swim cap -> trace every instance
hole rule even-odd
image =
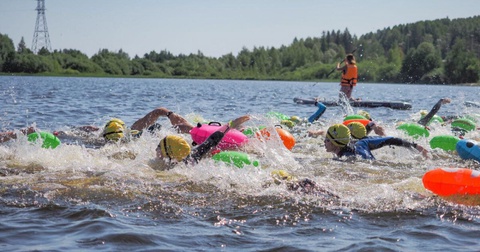
[[[422,110],[421,109],[420,114],[422,117],[422,118],[427,115],[428,112],[426,110]]]
[[[363,110],[359,110],[357,114],[363,116],[367,119],[370,120],[371,118],[369,113]]]
[[[300,117],[296,116],[291,116],[289,120],[295,123],[300,123],[301,121]]]
[[[288,128],[292,128],[296,125],[295,124],[293,121],[289,120],[282,120],[280,123],[283,125],[287,126]]]
[[[349,123],[347,126],[349,129],[352,137],[356,139],[361,139],[365,137],[367,135],[366,128],[362,123],[356,122],[351,122],[353,123]]]
[[[122,138],[124,137],[125,125],[125,123],[121,120],[117,118],[112,118],[105,126],[103,132],[103,137],[108,140],[117,141]]]
[[[350,139],[350,131],[347,126],[346,126],[342,124],[336,124],[329,127],[326,136],[329,140],[331,140],[333,144],[339,147],[343,147],[347,145],[349,143]]]
[[[182,137],[174,135],[169,135],[164,138],[160,141],[159,145],[161,149],[161,152],[164,157],[173,158],[177,160],[178,161],[180,161],[187,157],[190,153],[191,149],[189,144]]]
[[[289,174],[289,173],[284,170],[273,170],[271,173],[272,178],[273,178],[275,183],[278,184],[282,183],[280,182],[283,181],[289,181],[293,180],[293,176]]]

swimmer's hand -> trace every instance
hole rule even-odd
[[[446,104],[451,102],[451,99],[449,98],[442,98],[441,100],[441,104]]]
[[[429,154],[428,150],[427,150],[423,147],[419,145],[418,144],[415,148],[420,152],[425,159],[429,159],[428,152]]]
[[[251,119],[250,115],[244,115],[229,122],[229,127],[232,128],[238,128],[242,124],[247,121]]]

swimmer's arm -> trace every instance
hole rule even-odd
[[[421,153],[423,157],[427,159],[429,158],[428,153],[429,153],[428,150],[427,150],[423,147],[417,144],[416,144],[415,148]]]
[[[157,119],[161,116],[166,116],[169,111],[166,109],[161,107],[153,110],[148,113],[143,117],[139,119],[135,122],[132,124],[131,129],[140,131],[146,128],[155,123]]]
[[[386,136],[384,128],[382,126],[375,124],[372,127],[372,128],[375,133],[376,134],[380,136]]]
[[[251,118],[249,115],[246,115],[239,117],[220,127],[218,130],[224,133],[229,132],[227,131],[233,128],[238,130],[240,126]]]
[[[137,120],[131,127],[132,130],[136,130],[140,131],[147,128],[152,125],[157,121],[159,117],[164,116],[168,117],[173,127],[177,128],[180,133],[187,133],[195,127],[188,122],[185,118],[163,107],[159,107],[146,114],[145,116]]]
[[[314,137],[323,136],[325,135],[325,131],[323,130],[308,130],[307,133],[309,137]]]
[[[449,98],[443,98],[438,101],[427,115],[418,121],[418,123],[424,126],[428,125],[427,124],[439,110],[441,107],[441,105],[446,104],[451,102],[451,99]]]
[[[392,137],[384,142],[385,144],[399,146],[410,148],[412,148],[412,147],[419,151],[425,158],[428,158],[428,150],[427,150],[423,147],[422,146],[415,143],[404,140],[400,138],[398,138]]]
[[[222,126],[216,131],[207,138],[207,140],[198,146],[193,150],[191,155],[184,160],[185,163],[196,163],[219,144],[223,138],[226,133],[232,128],[237,128],[242,124],[250,119],[250,115],[246,115],[235,119],[226,124]]]
[[[7,131],[9,132],[1,132],[0,135],[0,143],[6,142],[10,140],[15,139],[17,138],[16,133],[12,131]]]
[[[87,132],[92,132],[100,130],[101,129],[95,126],[87,125],[85,126],[81,126],[76,128],[76,129]]]
[[[10,140],[15,139],[17,138],[17,134],[13,131],[8,131],[6,132],[0,132],[0,143],[6,142]],[[35,132],[35,129],[32,127],[28,127],[30,128],[22,129],[21,128],[20,132],[25,135],[27,135],[31,133]]]
[[[248,115],[244,115],[244,116],[239,117],[233,120],[228,124],[230,124],[230,128],[233,128],[238,129],[242,124],[251,119],[252,118]]]
[[[224,133],[220,131],[216,131],[207,138],[203,143],[199,145],[192,151],[191,155],[184,160],[185,163],[196,163],[220,143],[223,138],[225,134]]]

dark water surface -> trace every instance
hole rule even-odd
[[[234,250],[249,251],[478,251],[480,247],[480,207],[455,204],[434,196],[424,188],[421,179],[425,172],[436,167],[464,167],[479,169],[478,163],[463,161],[454,154],[432,149],[432,159],[425,159],[414,151],[401,148],[385,148],[375,151],[376,161],[343,162],[332,159],[333,155],[324,151],[323,138],[307,138],[307,129],[323,129],[342,120],[345,111],[339,107],[329,107],[318,123],[299,125],[292,130],[297,144],[290,152],[276,139],[264,142],[251,140],[245,150],[261,163],[261,167],[248,166],[240,169],[207,158],[194,167],[179,165],[171,170],[159,170],[152,161],[155,155],[155,147],[163,136],[175,132],[164,117],[157,121],[164,126],[157,134],[147,134],[129,143],[93,148],[74,137],[62,139],[64,144],[53,150],[29,144],[25,136],[0,145],[0,251],[230,251]],[[259,81],[84,78],[9,77],[0,77],[0,130],[13,130],[33,125],[44,131],[68,131],[72,126],[93,125],[101,127],[111,117],[120,117],[129,125],[155,107],[164,106],[194,122],[202,120],[224,122],[243,114],[250,114],[254,117],[246,124],[273,126],[279,122],[265,116],[270,111],[306,118],[316,111],[315,107],[293,104],[293,97],[323,97],[334,100],[338,95],[338,83],[322,83]],[[407,137],[395,129],[398,122],[417,120],[421,109],[429,110],[442,97],[452,97],[452,103],[443,106],[439,115],[479,115],[479,109],[464,106],[463,101],[480,101],[478,87],[412,85],[360,84],[353,94],[366,100],[390,100],[411,102],[413,110],[367,109],[373,117],[384,125],[389,135]],[[285,184],[273,184],[269,172],[281,168],[300,178],[309,178],[339,197],[335,198],[324,195],[309,195],[288,191]],[[431,136],[450,133],[449,126],[432,125]],[[470,132],[465,137],[479,139],[479,132]],[[417,139],[418,143],[428,147],[428,139]]]

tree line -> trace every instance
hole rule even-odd
[[[76,49],[63,49],[50,52],[43,47],[36,55],[27,47],[23,37],[15,49],[13,41],[6,35],[0,33],[0,73],[52,74],[57,75],[88,76],[123,76],[169,78],[251,79],[262,80],[296,80],[301,81],[338,80],[339,73],[328,75],[339,61],[343,59],[347,53],[354,52],[359,70],[359,80],[364,82],[399,83],[451,84],[478,83],[480,78],[480,16],[450,20],[449,18],[398,25],[359,36],[351,35],[347,27],[344,31],[325,31],[318,37],[294,38],[290,45],[277,48],[271,47],[255,47],[251,50],[245,47],[236,55],[230,53],[217,58],[205,56],[201,51],[187,55],[183,54],[175,55],[166,50],[149,52],[140,57],[136,55],[132,58],[122,50],[114,52],[107,49],[101,49],[91,57]]]

